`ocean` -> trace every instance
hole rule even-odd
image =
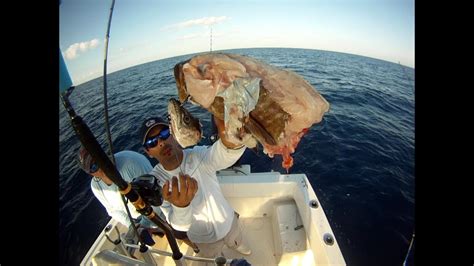
[[[330,223],[347,265],[401,265],[406,255],[414,229],[415,152],[414,143],[414,69],[394,63],[357,55],[317,50],[280,48],[253,48],[222,51],[250,56],[280,68],[291,70],[302,76],[322,94],[331,106],[321,123],[313,126],[302,139],[293,155],[294,164],[289,173],[305,173],[314,189]],[[126,149],[144,153],[139,143],[139,128],[144,119],[151,116],[162,115],[166,112],[167,100],[172,97],[177,98],[177,91],[173,73],[173,65],[194,55],[185,55],[142,64],[109,74],[107,80],[108,86],[109,123],[115,152]],[[64,108],[59,101],[60,151],[59,209],[60,264],[65,265],[78,265],[110,218],[103,207],[90,191],[90,177],[79,168],[76,161],[77,151],[80,145]],[[76,86],[70,100],[77,114],[84,119],[107,152],[104,121],[102,81],[101,77]],[[253,172],[270,171],[287,172],[281,166],[281,157],[270,158],[263,154],[247,150],[241,159],[241,164],[250,164]],[[211,128],[210,113],[199,107],[187,103],[185,107],[201,120],[204,128],[204,135],[209,137]],[[200,144],[210,144],[209,140],[205,138]]]

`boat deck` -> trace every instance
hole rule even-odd
[[[272,222],[270,218],[266,217],[240,217],[243,232],[244,242],[252,250],[252,254],[246,256],[224,246],[223,253],[224,257],[228,259],[240,258],[244,258],[253,265],[314,265],[313,255],[311,250],[300,251],[278,255],[274,248],[274,241],[272,229]],[[154,248],[171,252],[165,237],[161,238],[157,236],[153,236],[156,243],[153,247]],[[170,257],[153,254],[158,265],[175,265],[175,263]],[[195,254],[191,248],[181,241],[177,241],[180,246],[180,250],[184,255],[191,256],[199,256],[199,254]],[[197,263],[193,263],[188,260],[188,265],[200,265]]]
[[[218,172],[218,180],[224,195],[236,212],[240,214],[240,223],[242,227],[244,242],[252,250],[252,254],[246,256],[224,246],[222,253],[226,259],[244,258],[252,265],[345,265],[345,262],[325,214],[306,176],[302,174],[283,175],[277,172],[257,173],[250,173],[250,167],[246,166],[237,170],[227,170]],[[100,263],[92,264],[93,257],[100,251],[111,250],[121,254],[125,254],[103,238],[102,232],[80,265],[103,265]],[[153,236],[155,243],[152,249],[171,252],[166,237]],[[156,265],[176,265],[172,258],[151,252]],[[199,256],[187,244],[178,240],[181,253],[186,256]],[[101,257],[110,262],[124,260],[117,255],[109,252]],[[121,233],[129,231],[124,226],[113,221],[113,226],[117,226]],[[186,260],[187,265],[204,265],[194,261]],[[134,256],[138,259],[144,261],[139,251],[135,251]],[[135,261],[124,265],[142,265]],[[117,233],[112,233],[115,239]]]

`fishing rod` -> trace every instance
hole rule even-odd
[[[412,236],[408,250],[403,263],[403,266],[409,266],[414,265],[414,249],[415,249],[414,245],[415,237],[415,233],[413,233]]]
[[[148,201],[144,200],[136,190],[132,188],[131,183],[126,182],[102,148],[86,123],[81,116],[77,115],[68,98],[74,90],[75,86],[72,86],[72,82],[60,50],[60,85],[59,90],[61,100],[70,118],[70,121],[77,136],[82,144],[92,157],[99,167],[112,181],[119,188],[119,192],[127,198],[135,207],[140,214],[145,216],[158,226],[164,231],[170,247],[172,251],[172,257],[175,261],[176,265],[183,265],[184,261],[183,255],[180,251],[175,238],[172,232],[171,226],[155,213]],[[146,246],[144,245],[146,252]]]
[[[105,41],[105,52],[103,68],[103,92],[104,108],[104,112],[105,126],[107,134],[107,138],[109,146],[109,152],[113,162],[115,165],[115,160],[113,154],[113,148],[109,124],[108,113],[107,81],[107,64],[108,52],[108,48],[110,33],[110,29],[115,0],[112,0],[112,4],[111,4],[108,23],[106,36]]]
[[[125,181],[115,166],[114,162],[111,161],[102,148],[86,123],[81,117],[77,115],[70,102],[69,98],[75,87],[74,87],[62,55],[60,50],[60,97],[65,108],[71,120],[71,123],[81,143],[89,153],[93,159],[118,188],[135,233],[141,244],[140,252],[145,252],[147,248],[136,228],[133,222],[127,205],[124,196],[132,203],[140,214],[146,216],[154,223],[164,231],[170,247],[173,253],[172,257],[175,261],[176,265],[183,265],[183,255],[180,251],[170,225],[159,217],[154,211],[148,201],[144,200],[136,190],[132,188],[132,184]],[[115,0],[113,0],[110,11],[107,32],[105,53],[104,66],[104,104],[106,124],[111,155],[112,160],[114,160],[112,144],[108,125],[107,98],[107,85],[106,80],[108,40],[110,32],[111,21]]]
[[[115,3],[115,0],[112,1],[110,8],[109,17],[107,26],[107,30],[105,40],[104,58],[103,71],[103,92],[104,114],[104,124],[108,143],[109,147],[109,155],[114,165],[116,164],[113,150],[113,146],[110,129],[109,122],[108,108],[107,85],[107,69],[108,47],[110,35],[111,22]],[[121,193],[121,199],[124,205],[126,212],[131,224],[133,224],[133,220],[131,214],[124,196]],[[139,242],[143,243],[140,235],[136,227],[132,226],[133,230],[139,241]]]
[[[160,206],[163,201],[161,191],[161,186],[157,185],[156,178],[151,175],[141,175],[135,183],[135,179],[130,183],[125,181],[115,166],[115,159],[113,155],[113,148],[108,120],[107,89],[107,56],[111,22],[115,0],[112,0],[109,16],[105,45],[103,84],[105,123],[111,160],[106,154],[85,121],[76,113],[69,100],[69,97],[76,87],[73,85],[60,50],[60,98],[71,120],[71,123],[76,134],[84,147],[108,178],[118,187],[129,218],[131,221],[133,229],[141,244],[138,248],[142,252],[151,251],[138,233],[137,229],[133,223],[132,218],[124,197],[130,201],[141,215],[145,216],[164,231],[172,253],[167,255],[172,257],[176,265],[186,265],[184,259],[190,259],[189,256],[184,256],[181,252],[174,236],[170,225],[155,213],[150,203],[151,201],[154,206]],[[223,257],[217,257],[214,261],[216,265],[223,265],[230,262]],[[247,265],[245,260],[238,260],[236,265]],[[205,258],[198,258],[194,260],[198,260],[205,261]],[[116,243],[107,237],[114,244]]]

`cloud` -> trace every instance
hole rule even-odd
[[[219,17],[205,17],[197,19],[190,20],[182,22],[176,24],[168,25],[162,28],[162,30],[180,29],[195,26],[208,26],[220,23],[229,19],[231,19],[229,17],[225,16],[221,16]]]
[[[69,46],[65,53],[65,57],[70,60],[74,59],[78,57],[80,53],[84,53],[91,49],[92,49],[96,48],[99,44],[99,40],[98,39],[95,39],[85,42],[75,43]]]

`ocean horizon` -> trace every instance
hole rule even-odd
[[[213,51],[247,55],[277,67],[293,71],[303,77],[332,105],[321,123],[312,126],[309,131],[302,139],[293,155],[294,164],[289,173],[305,173],[309,180],[325,212],[347,265],[401,265],[407,253],[414,227],[414,191],[415,183],[414,162],[415,144],[414,131],[414,68],[378,59],[346,53],[294,48],[250,48]],[[139,127],[146,117],[165,114],[168,98],[177,98],[177,91],[172,69],[176,63],[191,58],[195,53],[149,62],[113,72],[107,75],[110,125],[115,152],[122,150],[131,150],[144,153],[139,142]],[[90,190],[90,177],[79,168],[75,159],[80,143],[75,135],[64,107],[60,102],[59,127],[60,131],[59,148],[60,264],[77,266],[110,218],[105,210]],[[70,99],[76,113],[84,119],[98,139],[104,149],[108,148],[105,137],[102,91],[102,76],[77,85]],[[270,158],[262,153],[258,154],[248,149],[241,158],[241,164],[250,164],[253,172],[276,171],[282,173],[287,173],[281,166],[281,155]],[[198,106],[186,105],[187,109],[202,122],[205,137],[209,137],[211,129],[210,114]],[[199,145],[208,145],[211,141],[205,138]],[[157,161],[149,160],[154,166]]]

